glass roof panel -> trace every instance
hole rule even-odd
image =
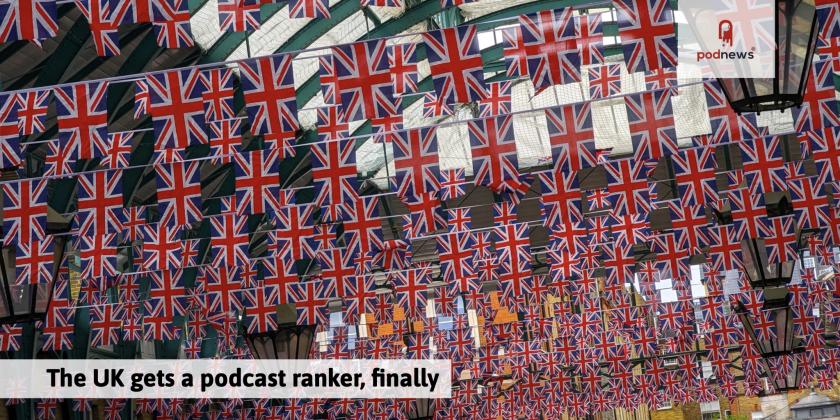
[[[482,1],[464,4],[458,6],[462,13],[462,15],[466,21],[469,21],[503,9],[510,8],[514,6],[530,3],[536,0],[482,0]]]
[[[196,44],[204,50],[208,49],[225,33],[220,30],[218,15],[218,5],[217,0],[207,0],[205,4],[200,8],[191,16],[190,21],[191,31]]]

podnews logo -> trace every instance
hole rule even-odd
[[[727,51],[720,49],[713,51],[700,51],[696,52],[696,60],[699,61],[705,59],[721,59],[742,60],[747,59],[751,60],[755,58],[755,46],[748,51]],[[724,19],[719,22],[718,26],[717,37],[723,48],[729,48],[733,47],[734,41],[734,28],[732,23],[729,19]]]

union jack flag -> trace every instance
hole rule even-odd
[[[529,228],[528,223],[514,223],[503,226],[498,226],[493,229],[493,240],[498,258],[499,266],[497,270],[503,296],[514,298],[522,297],[525,285],[524,278],[531,276],[530,247],[528,238]]]
[[[371,6],[378,7],[403,7],[403,4],[401,0],[361,0],[359,4],[363,7]]]
[[[220,215],[209,218],[211,230],[211,238],[210,242],[212,263],[213,267],[228,266],[241,266],[248,263],[250,236],[248,230],[247,217],[229,213],[229,214]]]
[[[511,78],[519,78],[527,75],[527,50],[522,46],[523,39],[521,33],[521,28],[519,24],[501,29],[503,49],[503,59],[506,69],[506,75]]]
[[[326,324],[328,319],[328,308],[327,303],[329,299],[323,297],[325,291],[331,287],[328,281],[320,281],[316,279],[311,281],[289,284],[286,292],[288,296],[288,301],[294,303],[296,308],[298,325],[319,325]]]
[[[134,133],[130,132],[122,132],[118,133],[111,133],[109,136],[109,145],[105,153],[105,157],[100,161],[100,165],[112,169],[120,169],[127,168],[130,164],[130,158],[133,147]]]
[[[613,5],[618,10],[619,35],[623,47],[624,59],[629,72],[641,72],[650,71],[664,67],[676,67],[678,58],[673,15],[670,4],[667,0],[612,0]]]
[[[210,161],[216,165],[229,163],[237,157],[239,151],[242,146],[241,125],[242,120],[236,119],[232,120],[213,121],[209,123],[210,133],[209,132],[210,153],[214,158]]]
[[[172,217],[172,213],[166,213],[158,223],[143,225],[143,248],[142,252],[143,256],[142,266],[144,270],[173,270],[182,266],[182,257],[181,253],[182,245],[180,238],[180,228],[172,224],[168,219]]]
[[[75,3],[81,11],[84,18],[88,21],[90,30],[92,34],[95,48],[99,56],[114,56],[120,54],[118,27],[119,23],[115,11],[112,6],[116,7],[115,3],[110,0],[75,0]]]
[[[344,122],[343,111],[339,106],[329,106],[323,107],[317,109],[317,128],[319,141],[339,140],[348,136],[349,130],[349,124]]]
[[[2,183],[3,213],[3,228],[4,236],[3,245],[8,246],[15,244],[27,244],[46,239],[46,231],[48,204],[47,179],[24,179]]]
[[[439,179],[441,200],[446,201],[461,197],[465,195],[467,186],[464,168],[454,168],[456,169],[441,170],[440,173],[440,181]]]
[[[413,267],[405,270],[393,271],[389,274],[389,279],[394,288],[394,292],[397,300],[397,305],[401,307],[408,318],[417,318],[425,308],[425,292],[430,281],[430,267],[423,265]]]
[[[605,65],[589,68],[588,72],[589,78],[589,89],[590,99],[598,99],[620,94],[621,92],[621,68],[619,64],[605,64]]]
[[[127,219],[125,211],[122,190],[122,170],[110,170],[82,173],[78,177],[78,211],[76,215],[76,222],[79,234],[89,236],[116,233],[121,233],[124,229],[123,224]]]
[[[59,406],[59,400],[54,398],[48,398],[44,399],[41,399],[36,402],[35,407],[36,416],[40,419],[52,420],[57,418],[57,413]]]
[[[325,104],[330,105],[340,105],[337,90],[337,77],[333,58],[331,54],[327,55],[319,56],[319,79]]]
[[[840,12],[840,6],[836,2],[820,0],[816,2],[816,13],[818,32],[818,42],[827,42],[840,36]]]
[[[794,127],[797,132],[821,129],[840,125],[840,117],[835,96],[834,74],[832,70],[830,59],[813,62],[811,73],[807,79],[802,106],[793,107],[794,119]]]
[[[170,270],[153,271],[149,272],[149,286],[148,297],[144,304],[144,312],[147,316],[157,312],[161,316],[171,319],[172,317],[186,314],[189,303],[187,295],[186,280],[182,269]],[[155,307],[161,307],[162,311],[158,311]]]
[[[43,39],[54,37],[58,30],[56,0],[18,0],[0,4],[0,43],[23,40],[37,41]]]
[[[260,8],[261,2],[257,0],[219,0],[218,4],[219,22],[221,31],[226,32],[239,32],[254,31],[260,28]]]
[[[487,96],[483,99],[479,101],[479,111],[481,117],[497,116],[511,113],[511,90],[512,82],[508,81],[490,83],[487,92]]]
[[[756,194],[773,191],[785,191],[786,172],[781,139],[779,135],[743,141],[737,143],[740,150],[743,166],[743,172],[751,193]]]
[[[194,68],[148,74],[145,80],[149,87],[149,113],[152,117],[155,137],[155,150],[160,151],[168,148],[183,149],[191,145],[207,143],[207,137],[205,133],[205,119],[202,95],[205,91],[205,87],[201,80],[201,72]]]
[[[119,308],[117,304],[106,303],[99,305],[95,305],[90,308],[90,320],[91,346],[96,347],[113,345],[119,342],[122,325],[122,316],[119,312]]]
[[[75,302],[71,300],[69,280],[58,277],[56,280],[52,293],[52,299],[44,321],[41,326],[42,338],[42,350],[67,350],[72,348],[75,328],[74,324],[76,307]]]
[[[684,206],[702,205],[716,202],[718,198],[716,176],[717,167],[715,157],[715,149],[712,147],[702,148],[685,149],[671,156],[674,170],[674,179],[677,184],[680,201]]]
[[[72,150],[62,147],[59,140],[56,140],[47,142],[47,150],[44,165],[45,169],[44,174],[46,176],[58,176],[62,177],[72,174],[75,161],[76,160],[67,154],[72,152]]]
[[[378,212],[379,198],[375,196],[373,197],[361,197],[353,203],[352,207],[342,222],[346,247],[350,250],[358,257],[366,255],[371,251],[383,248],[382,227]]]
[[[614,194],[616,198],[614,206],[611,210],[613,214],[625,215],[640,214],[647,214],[651,208],[648,192],[647,170],[643,162],[624,159],[609,162],[603,166],[606,170],[608,190],[610,194]]]
[[[204,288],[205,307],[208,311],[210,315],[209,319],[212,325],[218,329],[219,325],[219,320],[231,313],[242,308],[241,297],[243,285],[240,277],[241,267],[219,267],[218,268],[206,267],[201,268],[199,279]]]
[[[520,176],[511,115],[475,120],[468,121],[469,136],[472,149],[473,172],[475,184],[486,186],[497,192],[514,190],[520,182]]]
[[[439,98],[433,93],[429,92],[424,94],[423,99],[423,116],[426,118],[431,118],[443,116],[452,115],[453,113],[452,107],[448,104],[444,102],[443,98]]]
[[[87,82],[55,88],[57,120],[59,129],[58,137],[63,147],[73,150],[71,155],[77,159],[89,159],[103,156],[108,146],[107,119],[107,82]]]
[[[153,21],[162,20],[164,17],[158,9],[159,5],[157,3],[162,0],[127,0],[118,4],[114,9],[114,14],[120,23],[149,23]]]
[[[201,162],[176,162],[172,163],[155,165],[157,188],[157,198],[159,210],[162,215],[171,212],[174,216],[172,222],[179,226],[193,223],[202,219],[201,189],[200,180],[200,168]]]
[[[591,114],[590,103],[568,105],[547,109],[545,113],[548,125],[549,140],[552,146],[552,158],[555,163],[554,172],[562,174],[576,173],[583,169],[593,167],[598,164]]]
[[[477,40],[477,28],[473,25],[464,25],[453,28],[446,28],[422,34],[437,97],[442,99],[446,104],[473,102],[480,100],[486,96],[483,73],[483,66]]]
[[[355,149],[355,139],[343,139],[341,140],[316,143],[311,145],[312,172],[313,186],[317,194],[315,201],[318,206],[330,205],[334,207],[340,207],[359,199]]]
[[[278,150],[268,150],[252,151],[234,155],[236,180],[235,181],[236,192],[237,214],[241,216],[251,214],[274,213],[283,205],[279,202],[280,188],[280,177],[278,157]]]
[[[328,0],[291,0],[289,3],[289,16],[293,19],[304,18],[329,19],[330,15],[329,4]]]
[[[473,257],[474,236],[469,232],[451,232],[441,236],[436,236],[437,248],[440,259],[441,275],[444,280],[448,283],[456,283],[459,287],[459,291],[464,292],[468,292],[473,288],[469,285],[476,283],[470,281],[477,277],[473,267]]]
[[[393,160],[395,167],[398,189],[398,196],[413,196],[431,192],[436,192],[440,189],[438,161],[438,149],[435,127],[399,131],[393,134]]]
[[[801,178],[799,179],[787,179],[787,188],[791,196],[791,203],[793,207],[797,227],[801,229],[819,229],[825,226],[829,226],[831,222],[829,203],[828,198],[824,192],[818,185],[813,178]]]
[[[765,219],[764,223],[767,227],[767,233],[764,238],[767,251],[767,261],[771,264],[778,264],[786,262],[792,262],[798,258],[797,247],[796,225],[792,216],[776,217]]]
[[[108,279],[112,278],[118,274],[117,267],[117,240],[118,238],[116,234],[108,234],[106,235],[99,234],[92,236],[77,236],[76,248],[79,252],[80,260],[80,270],[82,278],[97,279]]]
[[[381,118],[374,118],[370,119],[371,131],[373,133],[372,140],[375,143],[390,143],[397,132],[403,129],[403,118],[402,113]]]
[[[346,277],[342,285],[343,289],[342,293],[345,297],[344,304],[345,321],[352,323],[358,322],[359,318],[365,314],[374,312],[374,298],[376,295],[375,290],[376,286],[373,276],[365,275],[359,275]]]
[[[284,206],[277,211],[275,217],[276,229],[270,232],[274,246],[274,254],[278,255],[290,264],[307,256],[313,258],[315,254],[314,250],[310,249],[310,239],[314,234],[314,223],[313,218],[314,206],[307,204]]]
[[[48,284],[54,279],[52,274],[54,265],[53,261],[54,243],[52,235],[43,240],[37,240],[26,243],[19,243],[16,248],[16,255],[15,264],[16,278],[15,285],[34,284]]]
[[[675,68],[667,68],[663,67],[649,72],[644,73],[646,90],[657,90],[677,87],[677,73]]]
[[[201,72],[200,80],[203,86],[202,98],[205,110],[205,118],[207,122],[233,119],[236,113],[234,110],[234,103],[233,68],[224,68],[222,69],[210,69]]]
[[[144,116],[149,114],[149,103],[150,99],[149,86],[145,79],[135,81],[134,98],[134,119],[139,119]]]
[[[417,92],[418,75],[417,68],[417,52],[415,43],[404,43],[388,47],[388,55],[389,69],[393,83],[393,94],[396,96]]]
[[[42,90],[30,91],[18,94],[17,99],[20,106],[17,110],[17,120],[20,135],[28,135],[45,131],[45,120],[47,116],[48,108],[52,93],[52,89],[44,89]],[[4,107],[13,107],[15,102],[3,98],[4,103]],[[8,117],[4,112],[0,111],[1,119],[5,121]],[[5,130],[0,127],[0,136],[5,136]]]
[[[18,114],[19,110],[19,98],[13,94],[0,94],[0,168],[11,168],[20,166],[22,162],[21,155]]]
[[[521,42],[517,43],[525,52],[528,72],[536,94],[555,84],[565,84],[580,81],[581,56],[577,43],[575,22],[572,16],[572,8],[562,8],[564,9],[547,10],[519,16]]]
[[[179,324],[176,324],[171,316],[166,315],[168,311],[166,310],[164,301],[160,299],[144,301],[144,312],[142,320],[143,324],[143,341],[164,340],[176,340],[180,339],[180,331]]]
[[[277,320],[276,315],[280,297],[277,286],[266,285],[243,291],[242,297],[245,310],[243,318],[243,322],[249,334],[273,331],[277,329]]]
[[[298,129],[296,98],[294,88],[294,80],[292,68],[292,56],[287,54],[242,61],[239,65],[243,93],[245,97],[246,110],[251,121],[251,133],[256,134],[263,134],[293,132]]]
[[[671,101],[671,90],[658,91],[633,94],[625,96],[625,103],[627,111],[630,131],[634,152],[634,158],[638,161],[656,160],[661,157],[670,155],[678,151]]]
[[[401,196],[401,201],[407,206],[410,216],[410,225],[405,227],[409,237],[414,238],[422,236],[445,228],[446,224],[446,219],[441,208],[441,203],[436,191],[414,195]]]
[[[18,351],[20,348],[20,339],[23,333],[23,328],[22,324],[3,324],[0,328],[0,351]]]
[[[834,180],[840,179],[840,145],[840,128],[832,127],[819,131],[810,131],[800,135],[800,142],[807,146],[808,154],[815,163],[817,168],[819,181],[817,183],[822,185],[826,182]]]
[[[441,9],[445,9],[451,7],[457,6],[478,1],[479,0],[440,0],[440,3]]]
[[[313,247],[316,251],[315,259],[321,269],[319,278],[323,280],[328,280],[336,286],[335,296],[342,299],[346,296],[343,295],[344,289],[343,285],[346,281],[354,276],[355,270],[353,263],[353,254],[341,248],[331,247]]]
[[[589,14],[575,16],[574,20],[575,28],[575,35],[581,55],[581,65],[585,66],[599,64],[603,63],[604,59],[603,33],[602,26],[602,13],[591,13]]]
[[[194,42],[192,36],[190,26],[190,14],[188,4],[188,0],[159,0],[153,2],[155,9],[155,16],[152,24],[158,46],[166,48],[189,48],[194,46]]]
[[[346,121],[354,121],[362,119],[381,118],[399,113],[400,99],[395,99],[394,90],[394,84],[391,79],[387,42],[383,40],[371,40],[332,48],[332,58],[336,79],[336,87],[339,103],[343,107]]]

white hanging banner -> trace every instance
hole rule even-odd
[[[451,398],[451,360],[226,360],[206,359],[202,360],[0,360],[0,371],[12,373],[0,376],[0,398],[82,398],[95,399],[118,398],[349,398],[353,399],[376,398]]]

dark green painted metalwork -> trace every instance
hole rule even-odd
[[[34,86],[47,86],[57,83],[66,70],[69,65],[76,57],[81,49],[90,37],[91,34],[86,20],[79,17],[70,29],[54,52],[31,72],[31,76],[37,76],[34,82]],[[19,79],[17,82],[9,86],[9,89],[19,89],[28,85],[29,80]]]

